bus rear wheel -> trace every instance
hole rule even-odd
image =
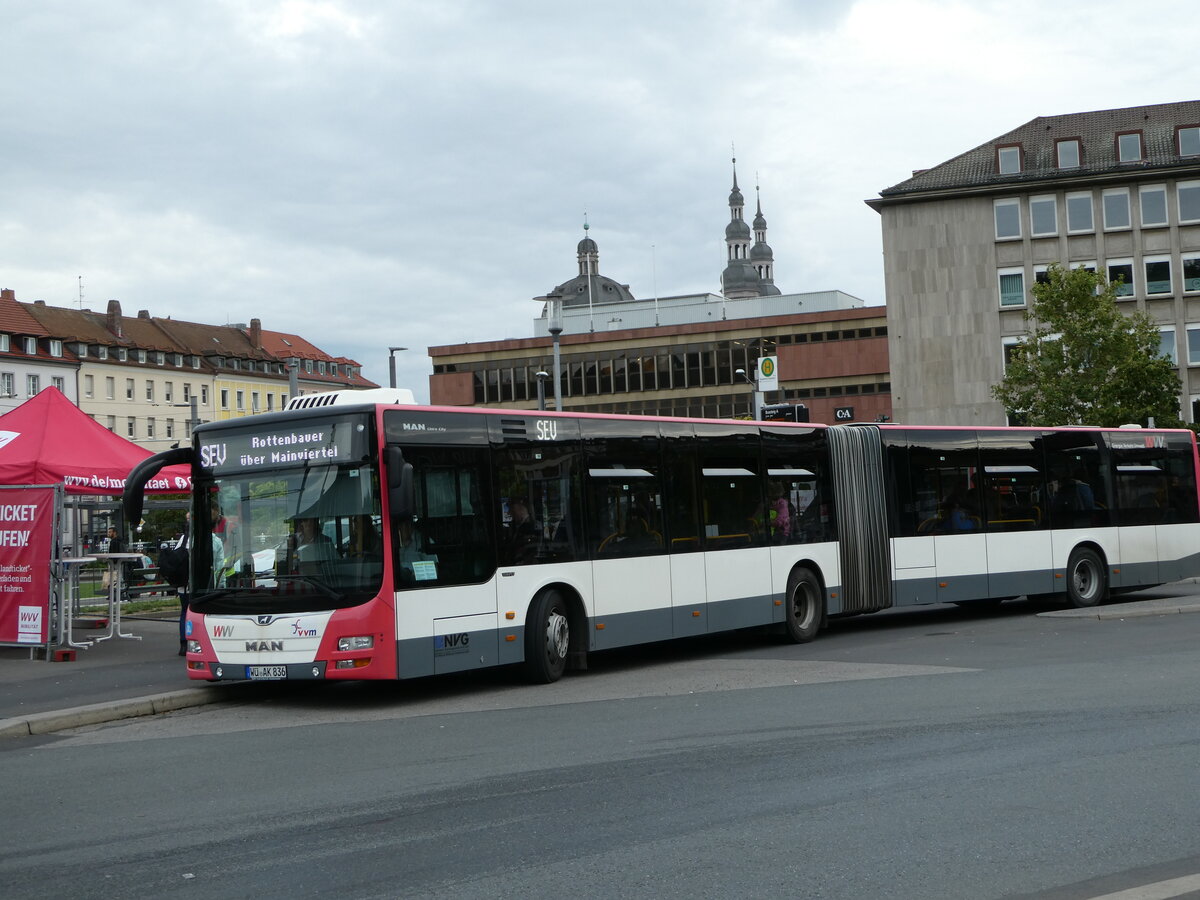
[[[1071,606],[1077,608],[1093,607],[1104,601],[1108,592],[1106,570],[1099,556],[1091,549],[1081,547],[1075,549],[1069,558],[1067,570],[1067,596]]]
[[[789,577],[786,596],[784,621],[785,633],[789,640],[795,643],[811,642],[817,635],[821,625],[823,616],[823,606],[821,585],[815,574],[807,568],[796,568]]]
[[[532,603],[525,631],[525,675],[533,683],[547,684],[557,681],[565,670],[570,644],[570,630],[567,604],[560,592],[552,588],[548,588],[537,595]]]

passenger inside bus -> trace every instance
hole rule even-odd
[[[528,501],[522,497],[515,497],[508,501],[510,520],[507,525],[502,548],[502,563],[507,564],[517,564],[529,562],[535,558],[538,540],[538,531],[535,523],[530,516]]]

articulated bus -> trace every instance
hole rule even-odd
[[[418,406],[374,401],[361,391],[299,397],[285,411],[201,425],[190,446],[160,453],[131,472],[124,502],[131,521],[140,518],[142,484],[165,464],[191,462],[194,482],[186,668],[193,679],[393,679],[520,664],[533,682],[553,682],[568,668],[583,669],[591,651],[746,628],[770,628],[794,642],[812,641],[829,618],[923,604],[992,604],[1021,595],[1057,595],[1073,606],[1093,606],[1118,593],[1200,574],[1200,511],[1195,438],[1186,430],[1063,428],[932,428],[885,424],[813,425]]]

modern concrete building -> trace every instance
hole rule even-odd
[[[1186,421],[1200,421],[1200,100],[1038,118],[884,190],[867,204],[880,213],[883,237],[889,352],[895,420],[917,424],[996,425],[1006,422],[1006,412],[989,391],[1003,376],[1005,347],[1027,333],[1023,316],[1030,301],[1029,290],[1050,263],[1099,268],[1111,279],[1124,278],[1121,295],[1129,309],[1143,309],[1160,324],[1163,352],[1178,360],[1183,388],[1179,403]]]
[[[812,421],[874,420],[891,415],[885,310],[837,290],[785,294],[774,284],[774,255],[766,240],[766,221],[759,202],[752,231],[743,218],[743,201],[735,171],[726,236],[727,264],[720,277],[724,292],[637,300],[628,286],[600,274],[598,245],[587,233],[577,246],[578,274],[536,300],[543,305],[531,338],[429,347],[435,370],[429,382],[433,405],[472,405],[528,409],[537,407],[540,380],[547,408],[554,409],[555,346],[559,351],[561,408],[572,411],[726,418],[750,415],[759,356],[777,356],[779,388],[764,394],[765,404],[803,403]]]

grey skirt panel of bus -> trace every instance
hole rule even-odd
[[[890,545],[887,530],[887,496],[883,475],[883,457],[879,429],[871,426],[831,426],[827,431],[832,465],[842,584],[841,612],[869,612],[892,606]]]

